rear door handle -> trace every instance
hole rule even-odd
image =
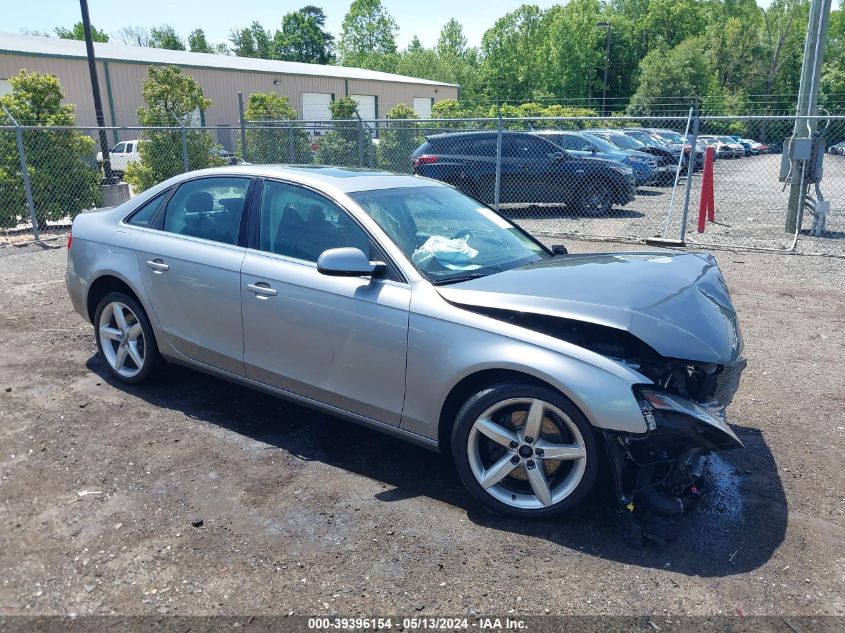
[[[162,260],[157,258],[153,260],[149,260],[145,263],[156,273],[161,273],[165,272],[169,270],[169,265],[165,264]]]
[[[271,296],[275,296],[278,294],[277,290],[272,288],[265,282],[255,282],[257,283],[247,285],[248,290],[249,290],[255,294],[256,298],[261,299],[265,299]]]

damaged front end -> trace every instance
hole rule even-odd
[[[626,538],[639,545],[646,538],[663,543],[671,536],[672,518],[681,515],[693,506],[704,492],[704,470],[708,454],[744,446],[725,420],[725,408],[730,402],[739,384],[739,377],[746,364],[741,357],[735,364],[727,366],[667,361],[664,367],[639,367],[639,371],[655,380],[655,384],[635,386],[634,391],[648,429],[647,433],[639,435],[603,430],[612,471],[616,513]]]

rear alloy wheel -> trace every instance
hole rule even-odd
[[[612,198],[610,189],[607,185],[599,184],[589,185],[583,197],[579,203],[579,210],[584,216],[591,217],[597,217],[607,215],[610,211],[612,207]]]
[[[105,296],[98,305],[95,317],[95,335],[100,353],[114,376],[121,381],[128,383],[137,383],[146,380],[158,362],[159,356],[151,326],[143,308],[132,298],[124,293],[114,292]]]
[[[460,412],[453,432],[452,450],[457,469],[463,483],[474,497],[493,510],[524,517],[544,517],[562,513],[580,501],[595,483],[597,468],[597,452],[590,424],[573,404],[552,389],[531,385],[504,384],[486,389],[470,399]]]

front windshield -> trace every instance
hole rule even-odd
[[[738,142],[736,140],[730,137],[726,136],[719,137],[719,139],[722,143],[724,143],[733,144]]]
[[[495,273],[550,257],[549,252],[509,221],[478,202],[449,187],[425,186],[356,192],[349,194],[379,225],[422,274],[434,283],[447,283]]]

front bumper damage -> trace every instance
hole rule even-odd
[[[640,546],[646,539],[663,544],[673,536],[674,519],[690,509],[702,495],[704,468],[708,454],[743,447],[742,442],[724,420],[724,406],[715,401],[707,403],[707,408],[689,399],[651,387],[637,389],[637,395],[648,429],[647,433],[639,435],[606,430],[602,431],[613,476],[613,511],[626,539]]]

